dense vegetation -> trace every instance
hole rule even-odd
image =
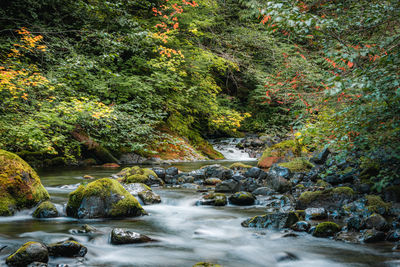
[[[339,156],[377,170],[377,188],[387,185],[397,177],[400,156],[399,145],[400,84],[399,61],[400,26],[399,21],[400,3],[395,0],[378,1],[252,0],[201,0],[197,1],[163,0],[119,0],[113,1],[85,0],[70,1],[62,0],[16,0],[0,8],[0,47],[1,51],[0,90],[0,147],[20,154],[37,153],[71,163],[84,156],[85,151],[75,133],[84,134],[116,155],[131,151],[149,156],[164,142],[174,143],[167,136],[183,136],[199,149],[208,148],[202,138],[212,136],[240,135],[237,130],[284,136],[296,132],[297,139],[311,151],[329,144],[334,149],[342,152]]]

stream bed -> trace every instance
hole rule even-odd
[[[283,237],[281,232],[262,229],[242,228],[240,223],[248,217],[265,213],[262,206],[241,207],[228,205],[224,207],[200,206],[194,205],[202,194],[193,190],[166,188],[152,188],[163,199],[161,204],[143,206],[150,216],[113,220],[79,220],[67,217],[40,220],[31,218],[32,210],[20,212],[13,216],[0,218],[0,247],[6,246],[0,253],[0,266],[5,265],[5,258],[28,240],[49,243],[65,240],[72,237],[87,247],[88,252],[84,259],[50,258],[49,266],[96,266],[193,266],[196,262],[205,261],[221,264],[223,266],[333,266],[400,266],[399,255],[391,251],[392,244],[381,243],[376,245],[354,245],[322,238],[316,238],[301,232],[298,237]],[[63,211],[68,198],[68,193],[72,191],[83,181],[82,176],[88,174],[97,178],[106,177],[120,169],[107,169],[93,168],[63,168],[38,172],[44,185],[50,193],[52,202],[56,203],[59,210]],[[158,242],[128,245],[110,245],[109,240],[111,230],[118,227],[130,229],[158,240]],[[71,229],[78,229],[84,224],[89,224],[103,233],[89,236],[72,234]],[[197,169],[203,165],[215,162],[201,162],[174,164],[182,171]],[[293,253],[298,260],[285,260],[286,253]],[[230,161],[223,161],[222,164],[229,165]]]

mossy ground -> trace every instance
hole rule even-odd
[[[278,164],[280,166],[288,168],[290,171],[295,172],[307,172],[313,168],[314,166],[312,163],[305,158],[301,157],[297,157],[291,161]]]
[[[0,216],[12,215],[15,209],[30,208],[42,201],[50,198],[48,193],[41,183],[40,179],[36,172],[24,161],[18,155],[0,149]]]
[[[75,214],[70,214],[76,218],[76,213],[85,197],[95,196],[99,197],[103,199],[109,198],[111,194],[115,194],[119,195],[123,197],[123,199],[114,204],[110,213],[110,217],[119,217],[129,213],[134,209],[138,210],[138,215],[145,214],[145,212],[138,201],[126,190],[123,187],[118,181],[111,179],[107,178],[103,178],[92,182],[86,185],[81,185],[74,191],[69,194],[69,199],[67,205],[67,209],[71,210]]]

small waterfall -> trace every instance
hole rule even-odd
[[[221,153],[225,158],[226,160],[237,161],[245,161],[256,160],[256,158],[254,158],[250,157],[248,153],[243,150],[240,149],[236,146],[244,139],[242,138],[227,138],[225,139],[220,139],[210,140],[209,142],[213,145],[214,149]]]

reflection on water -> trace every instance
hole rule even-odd
[[[348,266],[398,266],[399,262],[388,262],[399,255],[392,253],[389,246],[384,244],[377,247],[361,245],[352,245],[302,234],[296,238],[283,238],[280,232],[243,228],[239,224],[246,218],[263,213],[263,208],[258,206],[250,208],[230,206],[222,207],[193,206],[201,193],[186,190],[154,189],[162,198],[162,204],[145,206],[150,215],[142,217],[117,220],[80,220],[64,217],[42,220],[31,219],[30,211],[25,211],[12,217],[0,218],[0,247],[7,245],[0,253],[0,262],[4,262],[4,258],[26,241],[34,240],[49,243],[73,237],[88,247],[88,253],[83,261],[64,258],[51,259],[50,266],[58,264],[68,264],[75,266],[190,266],[199,261],[208,261],[218,263],[224,266]],[[76,184],[83,181],[81,177],[88,173],[97,178],[107,176],[118,171],[95,168],[48,171],[41,173],[43,183],[48,188],[54,202],[59,203],[58,208],[63,209],[68,193],[76,188]],[[116,246],[108,244],[111,229],[116,227],[128,228],[147,235],[159,241],[154,243]],[[87,222],[103,233],[90,236],[71,234],[71,229],[76,229]],[[299,257],[296,261],[278,261],[286,251]],[[186,170],[198,168],[202,163],[197,163],[189,169],[190,164],[183,164],[180,168]]]

